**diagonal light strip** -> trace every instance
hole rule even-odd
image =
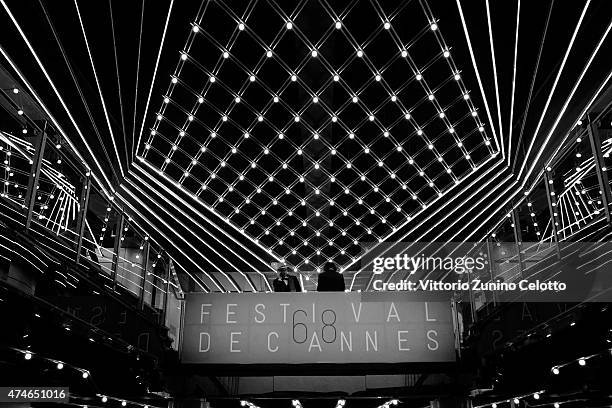
[[[141,51],[142,45],[142,37],[144,21],[144,12],[145,0],[141,0],[142,2],[140,20],[140,24],[138,42],[137,63],[136,67],[135,84],[134,103],[134,107],[132,129],[132,139],[131,160],[135,159],[134,158],[135,152],[138,147],[136,143],[136,125],[137,109],[138,95],[140,76]]]
[[[494,140],[498,151],[500,148],[497,133],[494,126],[489,107],[488,101],[485,94],[480,75],[476,62],[472,45],[467,27],[460,0],[455,0],[459,11],[460,16],[465,37],[467,41],[471,59],[474,68],[485,107],[489,121],[490,126],[494,136]]]
[[[525,155],[525,159],[522,164],[518,175],[517,180],[520,180],[523,172],[527,164],[528,158],[532,150],[541,126],[549,106],[570,53],[573,47],[574,42],[578,33],[587,10],[590,4],[591,0],[587,0],[573,33],[559,69],[543,110],[530,142],[529,146]],[[551,131],[539,152],[536,159],[532,161],[532,165],[523,182],[524,185],[536,164],[546,143],[552,134]],[[576,88],[575,86],[562,112],[564,112]],[[553,129],[554,130],[560,119],[561,115],[559,115]],[[578,81],[578,84],[584,75],[585,71],[584,69],[583,72]],[[590,65],[591,58],[586,68]]]
[[[495,91],[497,106],[498,124],[499,128],[500,140],[501,144],[502,156],[505,156],[505,148],[502,123],[501,108],[499,93],[498,79],[496,61],[491,20],[489,0],[486,0],[486,9],[487,19],[489,38],[491,57],[494,77]]]
[[[160,45],[151,82],[151,84],[147,98],[144,114],[142,119],[141,126],[136,146],[139,146],[147,117],[150,102],[157,73],[162,52],[164,45],[169,22],[174,3],[174,0],[170,0],[170,3],[165,23]]]
[[[517,67],[518,47],[519,31],[520,19],[520,14],[521,0],[517,0],[516,28],[515,37],[514,55],[513,66],[512,91],[510,108],[509,133],[508,140],[507,165],[510,166],[511,164],[512,142],[512,138],[514,117],[514,106],[515,98],[516,78]],[[517,151],[519,147],[517,144]]]
[[[74,0],[74,4],[76,9],[87,51],[94,76],[100,99],[104,114],[111,138],[112,143],[119,166],[120,172],[123,178],[125,176],[124,173],[123,168],[117,147],[113,130],[110,121],[103,94],[100,85],[97,73],[91,52],[85,29],[78,5],[77,0]]]
[[[124,153],[125,155],[126,161],[129,165],[130,160],[127,143],[125,122],[121,83],[119,69],[119,64],[117,52],[116,38],[114,21],[113,17],[112,0],[109,0],[109,8],[111,20],[111,27],[113,42],[113,46],[115,66],[116,73],[117,79],[118,95],[119,101],[121,122],[122,126],[122,137],[124,144],[125,149]]]

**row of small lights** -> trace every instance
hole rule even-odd
[[[587,361],[594,358],[604,356],[608,356],[612,354],[612,349],[609,349],[602,352],[582,357],[560,364],[555,365],[551,369],[551,373],[555,375],[559,375],[561,373],[561,369],[568,366],[578,364],[578,366],[583,367],[587,366]]]
[[[395,399],[391,399],[378,407],[379,408],[390,408],[391,406],[395,406],[399,404],[399,400]]]
[[[48,362],[54,364],[57,370],[62,370],[66,367],[72,368],[74,370],[80,373],[83,379],[88,379],[90,375],[89,371],[75,366],[73,366],[61,361],[40,356],[37,355],[33,352],[29,350],[16,350],[23,355],[24,360],[28,361],[32,360],[34,356]]]
[[[379,406],[378,408],[389,408],[392,406],[398,405],[399,400],[395,399],[392,399]],[[254,408],[260,408],[255,404],[246,400],[241,400],[239,404],[243,407]],[[291,403],[292,407],[297,408],[303,408],[301,402],[297,399],[293,399]],[[339,399],[336,404],[336,408],[343,408],[346,404],[346,399]]]
[[[23,355],[24,360],[28,361],[32,361],[35,356],[38,358],[53,364],[58,371],[70,368],[80,373],[83,379],[90,379],[90,373],[88,370],[77,367],[69,364],[62,361],[45,357],[39,356],[29,350],[23,350],[15,349]],[[111,397],[104,395],[97,395],[100,397],[102,402],[105,403],[110,399],[116,400],[121,402],[121,406],[126,407],[128,404],[127,400]],[[143,408],[149,408],[149,406],[137,403],[130,402],[131,405],[135,405],[139,406]],[[87,405],[82,405],[83,408],[87,408]]]
[[[477,406],[474,408],[482,408],[490,406],[492,408],[496,408],[503,403],[510,403],[512,402],[515,406],[519,404],[523,400],[530,397],[537,401],[540,400],[542,394],[544,394],[544,391],[538,391],[531,394],[523,395],[515,397],[510,399],[504,400],[499,401],[484,405]],[[554,403],[554,408],[559,408],[561,404],[557,403]]]
[[[120,403],[122,407],[126,407],[129,402],[129,405],[133,405],[137,407],[145,408],[149,408],[149,405],[131,401],[128,402],[127,400],[121,398],[106,396],[108,395],[98,394],[97,396],[99,397],[102,403],[106,403],[110,400],[112,400]],[[87,408],[87,405],[83,405],[82,408]]]

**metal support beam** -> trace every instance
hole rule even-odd
[[[486,242],[488,262],[489,268],[490,280],[491,282],[495,282],[495,267],[493,257],[492,245],[490,237],[487,237]],[[497,296],[495,291],[492,291],[492,294],[493,306],[496,306],[497,300]]]
[[[76,231],[78,235],[77,247],[76,254],[76,262],[78,265],[80,261],[83,239],[84,231],[86,223],[87,207],[88,209],[90,195],[91,181],[89,176],[85,176],[85,178],[83,179],[81,192],[79,200],[79,212],[77,218],[77,222]]]
[[[124,214],[120,213],[116,223],[117,227],[114,245],[114,250],[112,268],[113,290],[116,290],[117,282],[117,275],[119,259],[119,252],[121,245],[121,238],[123,234],[124,222]]]
[[[524,266],[522,250],[522,237],[521,226],[519,218],[518,209],[514,208],[512,212],[512,222],[514,226],[513,231],[514,229],[514,235],[517,251],[518,267],[519,265],[520,276],[522,279],[525,267]]]
[[[561,260],[561,253],[559,243],[558,228],[557,224],[558,220],[558,215],[556,194],[554,188],[553,184],[553,180],[549,171],[544,172],[544,181],[546,189],[546,192],[548,207],[551,219],[551,223],[553,234],[553,239],[555,244],[557,255],[558,260]]]
[[[155,273],[158,264],[163,261],[162,259],[158,257],[153,263],[153,265],[156,265],[152,268],[151,281],[151,306],[154,310],[156,307],[157,285],[157,276]]]
[[[609,206],[612,201],[612,196],[610,191],[610,187],[607,172],[602,169],[606,166],[605,165],[601,148],[601,144],[598,127],[596,123],[592,122],[590,113],[586,117],[587,121],[588,135],[593,155],[595,168],[599,185],[602,202],[608,225],[612,222]]]
[[[167,314],[170,285],[170,279],[171,269],[173,268],[172,264],[172,260],[168,257],[168,261],[166,262],[165,275],[165,292],[163,298],[163,304],[162,313],[160,317],[160,323],[163,327],[165,324]]]
[[[25,208],[27,209],[25,225],[26,232],[30,227],[37,195],[37,189],[39,184],[40,172],[42,165],[47,138],[46,127],[46,121],[45,123],[45,127],[37,140],[31,170],[29,177],[28,186],[25,201]]]
[[[145,240],[143,247],[142,254],[142,261],[141,265],[142,271],[141,277],[142,287],[140,288],[139,299],[139,309],[142,310],[144,309],[145,290],[147,278],[147,269],[149,257],[149,253],[150,245],[148,240]]]

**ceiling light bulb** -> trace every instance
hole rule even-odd
[[[381,76],[382,75],[378,74],[375,76],[375,80],[377,81],[380,81],[381,80]]]
[[[171,81],[174,85],[175,84],[178,82],[178,79],[175,77],[173,77]]]
[[[250,81],[253,82],[255,81],[256,77],[253,75],[252,74],[249,78]]]
[[[227,59],[229,56],[229,54],[226,50],[222,55],[224,59]]]
[[[194,25],[192,29],[193,32],[195,33],[199,32],[199,27],[196,25]]]
[[[422,74],[418,73],[416,75],[416,80],[419,81],[422,79]]]
[[[447,58],[450,56],[450,52],[448,50],[444,50],[443,55],[446,59]]]
[[[297,82],[297,77],[296,75],[292,75],[291,77],[291,81],[295,82],[296,80]]]
[[[185,59],[186,61],[188,57],[186,53],[183,53],[181,56],[181,58],[184,62]]]
[[[291,22],[287,22],[286,24],[286,28],[290,30],[293,28],[293,24]]]
[[[437,24],[436,23],[432,23],[430,26],[430,28],[432,31],[436,31],[438,28]]]
[[[384,23],[384,27],[386,30],[390,29],[391,25],[390,26],[390,22],[386,22]]]
[[[352,98],[352,102],[354,103],[357,103],[358,102],[358,98],[359,97],[355,96]]]
[[[433,94],[429,94],[428,97],[429,100],[432,101],[434,100],[435,96]]]
[[[363,56],[363,52],[362,50],[358,50],[357,53],[357,57],[361,58]]]
[[[241,32],[242,31],[245,29],[245,25],[242,23],[241,22],[238,26],[238,28]]]
[[[314,96],[316,97],[313,97],[313,103],[316,103],[314,104],[318,103],[319,100],[318,97]]]
[[[454,75],[454,79],[457,81],[459,81],[461,78],[460,74],[458,73]]]
[[[277,103],[279,102],[279,98],[278,96],[274,96],[273,100],[276,104]]]
[[[316,50],[312,50],[311,55],[314,59],[315,58],[318,56],[318,52]]]
[[[271,50],[269,50],[266,52],[266,56],[269,58],[272,57],[273,54]]]
[[[341,29],[342,25],[341,21],[337,21],[335,24],[335,28],[337,29]]]

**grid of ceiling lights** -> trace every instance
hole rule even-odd
[[[353,1],[341,7],[323,0],[302,2],[294,9],[283,3],[253,1],[232,7],[221,1],[209,2],[193,25],[140,157],[150,162],[282,260],[302,269],[317,269],[329,259],[345,266],[361,253],[358,243],[384,240],[487,159],[497,154],[453,57],[451,47],[444,41],[439,24],[426,2],[405,2],[393,10],[384,10],[384,3]]]

